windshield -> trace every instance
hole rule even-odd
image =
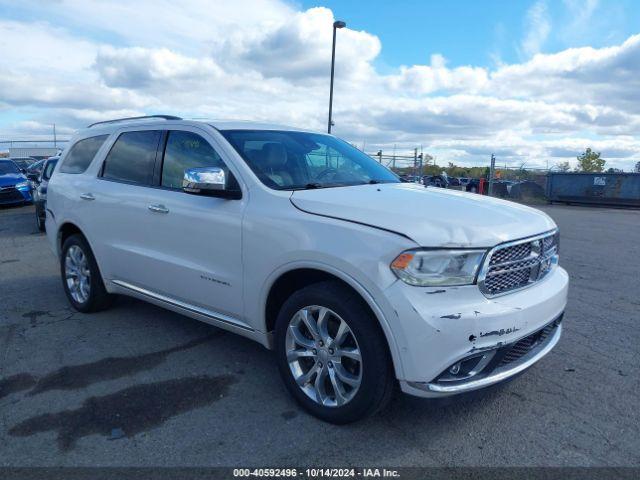
[[[11,174],[18,174],[20,173],[19,169],[13,161],[3,161],[5,162],[0,162],[0,175]]]
[[[25,168],[25,169],[30,166],[32,162],[27,161],[29,160],[23,159],[13,159],[12,161],[20,168]]]
[[[328,135],[303,132],[262,130],[227,130],[221,132],[238,152],[261,181],[270,188],[284,190],[333,187],[374,183],[396,183],[400,181],[397,176],[367,155],[343,141]]]

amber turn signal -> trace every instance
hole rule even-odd
[[[402,253],[392,262],[391,267],[396,269],[400,269],[404,270],[409,264],[414,257],[414,254],[410,253]]]

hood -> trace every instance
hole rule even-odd
[[[515,203],[476,194],[404,183],[383,184],[294,191],[290,199],[294,206],[305,212],[364,224],[395,232],[410,238],[423,247],[491,247],[500,243],[546,232],[556,227],[554,221],[541,211]]]
[[[15,185],[15,184],[27,181],[27,179],[24,175],[16,173],[11,173],[9,174],[4,174],[0,175],[0,187],[11,186]]]

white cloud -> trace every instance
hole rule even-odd
[[[234,66],[256,70],[266,77],[275,77],[304,80],[324,79],[328,71],[327,58],[330,58],[331,52],[333,13],[328,8],[316,7],[287,17],[264,28],[235,30],[224,42],[214,49],[214,55],[219,56],[229,62]],[[378,38],[366,32],[346,29],[340,31],[338,42],[340,54],[336,62],[336,68],[344,80],[351,80],[363,79],[374,73],[370,63],[380,52],[381,46]]]
[[[594,26],[593,21],[594,15],[600,4],[599,0],[563,0],[564,5],[570,18],[569,22],[563,25],[560,35],[566,40],[577,39],[584,39]]]
[[[154,49],[135,47],[118,49],[111,47],[104,47],[98,51],[94,65],[107,86],[137,89],[147,87],[155,83],[168,81],[189,83],[203,79],[212,80],[224,76],[224,71],[210,58],[192,58],[174,52],[166,48]]]
[[[270,121],[323,130],[326,122],[333,14],[327,7],[296,11],[290,4],[274,0],[238,0],[234,2],[189,1],[176,4],[168,0],[130,2],[62,0],[56,4],[26,2],[24,8],[32,8],[38,18],[51,18],[53,22],[0,21],[0,55],[6,66],[0,78],[0,125],[3,136],[11,133],[32,134],[41,126],[46,134],[54,121],[62,132],[100,119],[149,113],[170,113],[191,117],[240,118]],[[347,28],[339,31],[334,110],[335,133],[359,145],[365,140],[370,149],[411,149],[418,144],[456,162],[484,162],[491,152],[508,163],[538,165],[574,157],[588,145],[600,151],[615,166],[630,166],[640,159],[640,35],[632,36],[620,44],[605,48],[578,47],[551,54],[539,53],[548,35],[549,21],[545,2],[537,2],[528,13],[529,26],[520,49],[528,58],[518,64],[500,64],[492,69],[472,65],[450,66],[442,55],[432,54],[429,64],[404,66],[382,75],[374,66],[382,47],[374,34]],[[28,123],[9,120],[29,112]]]
[[[410,67],[402,66],[398,75],[390,75],[387,80],[390,88],[399,93],[407,95],[424,94],[440,91],[459,92],[459,91],[476,92],[485,87],[489,80],[487,70],[479,67],[464,66],[451,69],[446,67],[446,61],[440,54],[436,54],[431,57],[431,65],[415,65]]]
[[[526,57],[530,57],[540,52],[544,43],[548,38],[551,31],[551,25],[547,5],[545,0],[539,0],[531,6],[526,15],[525,20],[525,34],[520,47],[522,52]]]

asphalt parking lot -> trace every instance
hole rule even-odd
[[[640,394],[640,211],[558,206],[543,206],[561,227],[561,263],[571,274],[570,298],[564,321],[564,336],[555,350],[532,369],[507,384],[485,392],[446,401],[421,400],[398,394],[386,412],[363,422],[338,428],[312,418],[299,409],[282,386],[271,353],[256,343],[133,299],[120,298],[111,310],[88,316],[70,310],[60,283],[58,266],[42,234],[37,232],[32,207],[0,208],[0,466],[321,466],[480,466],[640,466],[640,410],[637,405]]]

